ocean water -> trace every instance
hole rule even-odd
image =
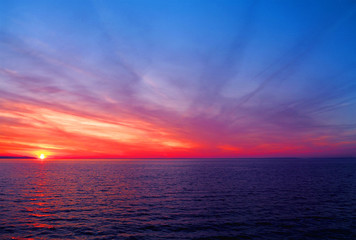
[[[0,239],[131,239],[356,239],[356,159],[181,159],[125,160],[111,161],[103,160],[61,161],[9,160],[0,161]]]

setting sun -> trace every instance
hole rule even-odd
[[[32,156],[33,156],[38,159],[40,160],[44,160],[45,159],[52,155],[52,152],[45,150],[41,150],[43,149],[32,152]]]

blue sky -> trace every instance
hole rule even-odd
[[[163,1],[148,1],[0,1],[0,72],[0,106],[4,109],[0,119],[2,135],[0,139],[4,146],[0,151],[6,154],[28,154],[39,149],[61,155],[80,155],[83,150],[90,155],[134,156],[139,150],[137,145],[144,149],[143,154],[156,156],[356,156],[356,28],[356,5],[354,1]],[[78,142],[86,137],[87,141],[70,148],[66,142],[68,138]],[[103,142],[94,152],[89,151],[88,142]],[[118,137],[111,137],[109,131],[119,131]],[[54,116],[60,116],[60,125]]]

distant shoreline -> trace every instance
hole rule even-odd
[[[20,156],[0,156],[0,159],[36,159],[34,157]]]

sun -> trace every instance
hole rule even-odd
[[[43,161],[44,160],[48,158],[48,157],[52,155],[53,154],[49,151],[45,150],[39,150],[32,152],[33,156],[39,160]]]

